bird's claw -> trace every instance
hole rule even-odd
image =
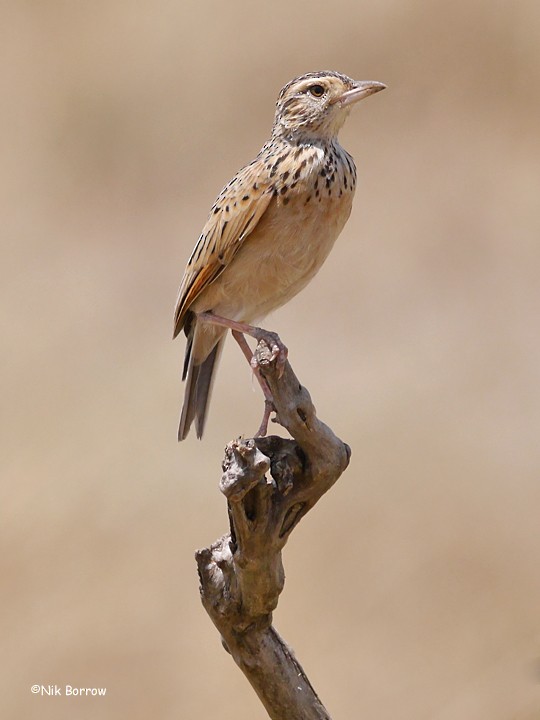
[[[271,351],[270,362],[276,362],[278,373],[278,377],[281,378],[284,372],[285,364],[288,357],[288,349],[281,340],[277,334],[277,333],[258,328],[255,337],[258,341],[263,340]],[[257,367],[258,365],[255,355],[252,360],[252,367]]]

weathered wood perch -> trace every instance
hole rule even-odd
[[[284,585],[284,575],[281,552],[291,533],[300,520],[335,482],[348,465],[351,451],[316,415],[309,393],[299,382],[287,361],[281,377],[267,345],[262,340],[255,349],[259,367],[273,394],[277,422],[286,428],[294,439],[290,440],[275,436],[233,441],[227,445],[220,488],[228,500],[230,532],[210,546],[196,553],[203,605],[220,633],[225,647],[246,676],[273,720],[329,720],[329,716],[294,655],[272,626],[272,614]]]

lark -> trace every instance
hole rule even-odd
[[[384,84],[373,81],[356,81],[335,71],[309,72],[288,82],[279,93],[271,136],[254,160],[243,168],[226,184],[212,207],[207,221],[188,261],[179,290],[174,319],[174,338],[183,330],[187,338],[183,375],[186,385],[178,436],[179,440],[185,439],[194,421],[197,437],[202,438],[215,372],[229,328],[249,360],[251,352],[243,334],[266,339],[282,362],[287,352],[276,335],[255,327],[267,314],[285,304],[306,286],[321,267],[350,215],[357,180],[354,160],[338,143],[338,134],[355,102],[386,88]],[[266,399],[265,414],[257,435],[265,434],[272,403],[271,394],[258,374]]]

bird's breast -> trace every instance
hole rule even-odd
[[[273,177],[273,197],[267,209],[254,230],[246,239],[230,264],[208,290],[207,301],[211,300],[214,311],[227,317],[248,322],[256,322],[291,299],[311,280],[321,267],[350,215],[356,182],[356,173],[352,159],[344,152],[316,153],[313,148],[310,154],[285,157]]]

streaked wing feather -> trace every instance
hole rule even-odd
[[[245,240],[254,229],[266,210],[273,194],[273,187],[269,179],[261,180],[261,176],[264,172],[264,165],[258,161],[243,168],[221,192],[212,209],[206,224],[189,259],[180,288],[175,313],[175,337],[184,325],[186,313],[193,302],[208,285],[213,282],[230,263]]]
[[[177,304],[177,309],[175,313],[175,335],[183,326],[186,313],[191,304],[204,288],[208,286],[223,270],[225,266],[218,262],[211,262],[206,265],[193,274],[187,287],[181,303]]]

